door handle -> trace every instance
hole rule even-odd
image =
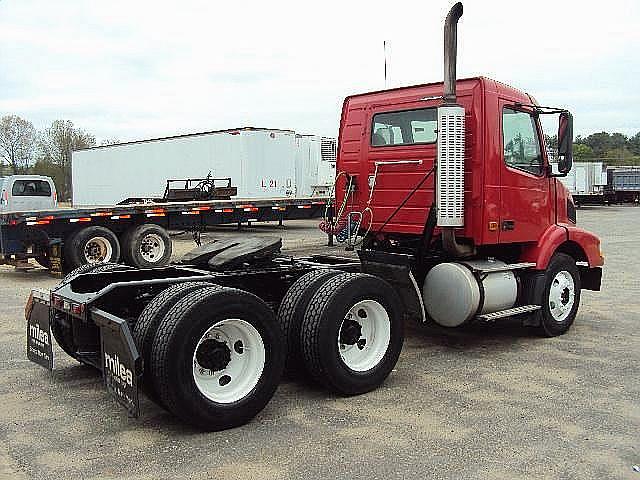
[[[502,230],[505,231],[511,231],[515,229],[515,221],[511,220],[506,220],[502,221]]]

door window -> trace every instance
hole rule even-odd
[[[12,190],[12,196],[40,196],[47,197],[51,196],[51,189],[50,185],[47,181],[39,180],[16,180],[13,185]]]
[[[543,163],[539,139],[537,131],[535,118],[528,113],[508,108],[503,108],[503,143],[504,161],[510,167],[528,172],[537,175],[541,175],[543,170]]]

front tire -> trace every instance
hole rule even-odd
[[[275,392],[283,371],[285,356],[284,341],[272,310],[259,298],[247,292],[230,288],[206,287],[183,296],[168,312],[156,332],[152,348],[151,365],[152,380],[163,405],[176,416],[201,429],[214,431],[232,428],[246,423],[264,408]]]
[[[316,292],[308,305],[300,332],[300,345],[306,368],[314,379],[332,391],[345,395],[356,395],[375,389],[385,380],[397,362],[404,339],[403,315],[396,291],[386,281],[371,275],[355,273],[343,273],[326,281]]]
[[[552,258],[545,272],[545,284],[542,302],[540,326],[539,330],[542,335],[550,337],[561,335],[567,332],[575,320],[580,301],[581,285],[580,273],[573,258],[563,253],[556,253]]]

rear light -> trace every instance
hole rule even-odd
[[[81,304],[72,303],[70,309],[71,313],[75,315],[80,316],[84,313],[84,306],[85,305]]]
[[[85,304],[72,302],[56,295],[52,293],[51,298],[51,303],[56,309],[64,311],[73,314],[71,315],[81,316],[84,314],[85,308]]]
[[[62,298],[52,294],[51,299],[51,303],[55,308],[59,309],[63,309],[64,307],[64,301]]]

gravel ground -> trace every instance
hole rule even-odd
[[[640,235],[640,207],[596,207],[579,209],[579,224],[601,235],[606,258],[603,292],[585,292],[575,326],[564,337],[539,339],[512,321],[453,330],[411,326],[397,367],[381,388],[360,397],[340,398],[310,385],[285,381],[265,410],[253,421],[239,429],[207,434],[188,428],[143,397],[141,418],[133,420],[107,395],[96,372],[73,361],[57,349],[57,366],[53,375],[26,360],[23,305],[31,287],[51,287],[57,282],[40,269],[22,273],[0,267],[0,478],[66,479],[257,478],[456,478],[512,479],[517,478],[640,478],[631,468],[640,462],[640,413],[638,372],[640,345],[636,322],[640,313],[640,268],[636,245]],[[285,250],[293,253],[325,251],[323,235],[315,230],[313,222],[290,223],[283,230],[275,226],[259,226],[242,232],[285,236]],[[175,238],[177,255],[191,247],[185,236]],[[232,229],[207,234],[211,237],[237,234]]]

